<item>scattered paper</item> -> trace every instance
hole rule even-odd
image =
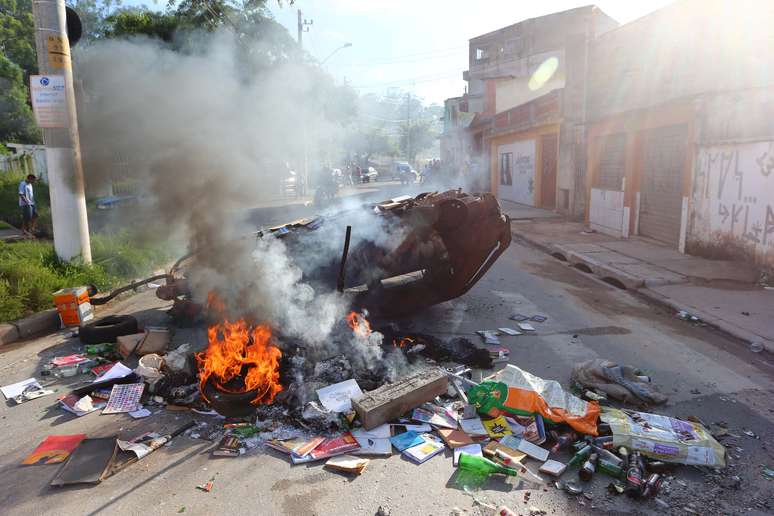
[[[88,395],[81,398],[74,394],[70,394],[60,398],[59,403],[63,409],[79,417],[96,410],[105,406],[106,402],[102,401],[96,401]],[[87,408],[87,410],[81,410],[77,407]]]
[[[135,384],[121,384],[113,386],[110,397],[102,414],[110,414],[128,412],[132,412],[138,409],[139,402],[145,385],[144,383],[139,383]]]
[[[145,408],[140,408],[134,411],[130,411],[128,414],[133,418],[138,419],[147,417],[151,415],[151,411]]]
[[[130,441],[117,440],[118,446],[121,450],[134,452],[138,459],[141,459],[154,449],[149,445],[153,440],[158,438],[161,436],[156,433],[146,433]]]
[[[92,383],[106,381],[116,379],[123,378],[127,376],[133,372],[133,370],[124,365],[120,362],[117,362],[116,364],[101,376],[97,377]]]
[[[352,452],[356,455],[373,455],[388,456],[392,455],[392,444],[389,438],[381,438],[371,437],[364,435],[358,430],[353,430],[352,434],[360,446],[359,450]]]
[[[12,384],[6,386],[0,387],[0,389],[7,400],[12,400],[21,394],[28,386],[33,385],[37,389],[42,389],[42,387],[39,383],[36,378],[30,378],[25,380]]]
[[[500,344],[500,339],[499,341],[498,335],[496,331],[488,330],[480,330],[475,332],[483,339],[485,344],[496,345]]]
[[[323,406],[327,409],[334,412],[348,412],[352,410],[351,400],[364,394],[354,378],[346,381],[327,386],[317,390],[316,392]]]
[[[391,429],[389,424],[384,424],[374,428],[370,430],[361,429],[357,429],[358,434],[365,437],[378,438],[385,438],[389,439],[391,435]],[[428,426],[426,431],[430,431],[432,429],[427,425],[414,425],[417,426]],[[355,434],[355,430],[353,430],[353,435]]]

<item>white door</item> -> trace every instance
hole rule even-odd
[[[498,163],[499,171],[498,198],[532,206],[535,205],[534,193],[535,189],[535,151],[536,147],[535,140],[523,140],[514,143],[498,146]]]

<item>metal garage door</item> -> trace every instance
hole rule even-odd
[[[640,194],[639,233],[674,246],[678,246],[681,219],[683,174],[686,155],[686,126],[681,125],[645,131],[643,146],[643,158],[640,185]]]
[[[619,191],[623,190],[623,178],[625,174],[626,133],[619,133],[598,138],[600,152],[598,170],[594,177],[593,186],[600,189]]]

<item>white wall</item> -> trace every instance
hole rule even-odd
[[[628,217],[625,216],[624,199],[624,192],[621,191],[592,188],[591,191],[589,221],[592,228],[603,233],[618,237],[628,237]]]
[[[692,196],[693,207],[689,240],[712,245],[739,245],[753,251],[757,259],[774,265],[774,141],[717,145],[700,147],[697,155]]]
[[[498,146],[497,162],[498,198],[534,206],[536,149],[536,140],[531,139]],[[500,170],[501,156],[506,153],[511,153],[511,185],[505,184]]]

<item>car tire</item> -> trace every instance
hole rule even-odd
[[[112,315],[100,319],[89,324],[84,325],[79,328],[79,333],[80,341],[85,344],[97,344],[111,342],[116,342],[118,336],[127,335],[138,333],[138,322],[136,318],[132,316],[120,315]]]

